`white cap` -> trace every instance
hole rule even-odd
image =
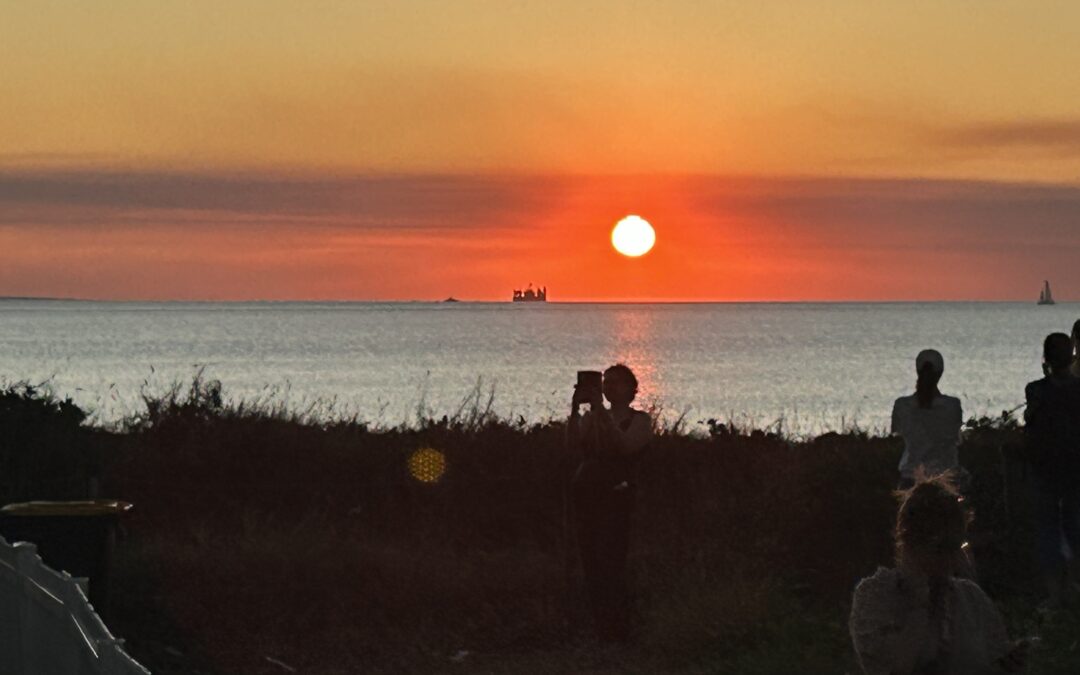
[[[936,350],[932,349],[927,349],[920,352],[916,358],[916,372],[922,372],[924,366],[929,365],[936,374],[942,374],[944,370],[944,362],[942,354]]]

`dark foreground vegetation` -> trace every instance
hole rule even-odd
[[[567,549],[563,488],[569,465],[562,453],[562,424],[531,425],[493,419],[476,406],[450,419],[422,421],[409,428],[371,430],[357,421],[322,423],[277,410],[224,402],[218,385],[198,381],[191,387],[148,400],[145,414],[112,431],[85,427],[82,410],[21,385],[0,392],[0,500],[75,498],[89,476],[101,475],[101,495],[134,502],[115,560],[110,624],[136,658],[158,673],[623,673],[857,673],[846,629],[851,592],[858,579],[891,562],[895,469],[901,449],[896,441],[853,432],[799,441],[711,422],[708,433],[661,432],[643,459],[631,561],[636,592],[636,640],[627,647],[604,647],[591,640],[576,561]],[[1079,619],[1071,612],[1040,615],[1021,467],[1008,461],[1020,437],[1010,419],[972,421],[961,458],[973,475],[968,501],[976,513],[972,539],[981,583],[1005,611],[1013,636],[1040,638],[1029,660],[1031,673],[1075,673],[1080,666]],[[443,454],[447,470],[438,481],[425,483],[410,475],[409,458],[421,447]]]

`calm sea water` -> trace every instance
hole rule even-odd
[[[228,398],[282,401],[296,410],[333,400],[338,411],[389,426],[414,419],[421,405],[436,415],[455,412],[479,384],[484,400],[494,387],[494,408],[499,414],[535,420],[566,414],[576,370],[624,361],[638,372],[643,402],[660,405],[669,419],[684,412],[692,423],[712,417],[767,425],[782,417],[787,427],[807,434],[855,423],[875,429],[886,426],[893,399],[914,389],[913,356],[925,346],[940,349],[947,358],[942,390],[962,398],[966,414],[998,413],[1022,403],[1024,383],[1040,376],[1040,341],[1049,331],[1067,331],[1080,315],[1080,304],[1038,307],[1031,303],[861,304],[603,304],[243,303],[118,303],[0,300],[0,379],[47,381],[53,390],[93,410],[95,422],[109,423],[140,411],[140,391],[161,392],[175,381],[189,381],[199,369],[223,383]]]

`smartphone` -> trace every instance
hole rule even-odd
[[[583,370],[577,372],[577,388],[580,390],[594,388],[599,391],[602,389],[603,374],[599,371]]]

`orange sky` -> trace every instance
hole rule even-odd
[[[552,300],[762,300],[1027,299],[1048,275],[1065,299],[1078,284],[1080,187],[969,181],[728,177],[615,177],[363,176],[320,180],[257,176],[83,172],[0,175],[0,284],[7,295],[143,299],[441,299],[450,295],[463,299],[501,300],[528,281],[549,286]],[[608,233],[630,202],[655,225],[659,240],[652,252],[635,260],[612,251]]]
[[[546,283],[553,299],[777,300],[1029,298],[1048,276],[1064,298],[1077,295],[1080,200],[1080,47],[1070,32],[1080,21],[1080,5],[1007,3],[723,2],[699,3],[412,1],[350,3],[327,0],[157,3],[108,0],[95,3],[21,3],[5,10],[0,27],[0,105],[0,294],[152,299],[371,299],[506,298],[514,286]],[[652,254],[630,261],[612,252],[607,235],[616,220],[631,212],[653,221],[660,239]]]

